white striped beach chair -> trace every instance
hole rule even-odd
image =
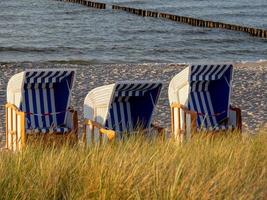
[[[75,70],[58,70],[60,69],[46,70],[27,70],[12,76],[8,83],[7,90],[6,119],[6,145],[8,149],[15,150],[19,150],[26,145],[27,141],[31,136],[37,137],[40,135],[46,137],[53,135],[62,138],[74,138],[76,141],[77,135],[78,121],[77,116],[77,112],[70,108],[71,91],[74,83],[75,74]]]
[[[209,131],[213,132],[225,130],[230,130],[237,129],[241,131],[241,111],[239,108],[235,108],[230,105],[232,85],[233,66],[230,64],[214,65],[191,65],[175,76],[170,82],[168,91],[170,106],[171,104],[171,116],[172,132],[176,138],[180,138],[182,140],[190,137],[192,132],[203,131]]]
[[[142,81],[133,82],[125,81],[96,88],[89,92],[84,101],[84,116],[85,120],[84,131],[84,141],[87,143],[92,143],[104,140],[110,140],[114,138],[120,139],[123,138],[123,133],[131,134],[136,130],[148,130],[152,127],[156,128],[158,131],[162,131],[162,128],[152,124],[152,115],[158,100],[162,87],[162,83],[158,82]]]

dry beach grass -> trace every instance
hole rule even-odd
[[[201,135],[195,136],[191,142],[181,145],[174,141],[164,141],[157,139],[152,141],[141,137],[134,137],[124,141],[98,146],[91,146],[85,147],[79,146],[72,148],[66,146],[61,148],[42,148],[35,145],[29,147],[24,151],[20,153],[0,152],[0,199],[245,199],[263,199],[267,197],[267,147],[267,133],[263,130],[255,136],[243,137],[239,134],[230,134],[213,138]]]

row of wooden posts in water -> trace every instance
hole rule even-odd
[[[76,3],[90,7],[98,9],[106,9],[106,5],[105,3],[101,3],[93,1],[83,0],[56,0],[58,1],[62,1]]]
[[[188,24],[194,26],[212,28],[217,28],[226,29],[243,32],[250,34],[252,36],[256,37],[267,38],[267,30],[243,26],[212,21],[199,19],[190,17],[180,16],[167,13],[163,13],[159,12],[140,9],[116,5],[112,5],[112,9],[115,10],[120,10],[140,16],[145,17],[163,18],[177,22]],[[106,9],[106,4],[93,1],[83,0],[60,0],[58,1],[63,1],[77,3],[90,7],[92,7],[98,9]]]

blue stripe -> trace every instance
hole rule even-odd
[[[219,79],[220,78],[219,75],[225,68],[226,66],[227,68],[227,65],[223,65],[223,67],[221,68],[219,72],[217,72],[216,76],[215,74],[216,79]]]
[[[33,107],[33,111],[31,112],[35,113],[39,113],[37,111],[36,99],[36,95],[35,90],[31,90],[32,94],[32,102],[31,102]],[[35,127],[32,128],[35,128],[40,127],[38,120],[38,116],[33,115],[35,116],[33,116],[34,119]]]
[[[56,78],[56,82],[59,82],[60,80],[60,78],[64,77],[67,73],[67,71],[64,71],[63,74]]]
[[[35,76],[37,73],[36,71],[32,73],[31,72],[27,72],[25,77],[26,79],[26,83],[29,83],[31,78]]]
[[[41,78],[41,83],[44,83],[45,82],[45,78],[49,77],[49,76],[54,72],[50,71],[46,74],[47,75]]]
[[[197,97],[199,101],[200,110],[198,110],[198,112],[203,113],[206,115],[203,104],[204,102],[201,101],[201,97],[200,92],[195,93],[197,94]],[[207,116],[203,116],[202,115],[203,119],[202,125],[206,127],[207,127],[207,118],[206,120]]]
[[[190,101],[189,105],[189,109],[194,111],[197,112],[197,108],[195,100],[193,93],[190,93],[190,95],[189,100],[190,98],[189,103]],[[197,123],[199,127],[201,125],[201,121],[199,115],[197,118]],[[191,103],[192,105],[194,107],[191,107]]]
[[[204,65],[202,69],[200,70],[196,76],[196,79],[199,80],[202,74],[205,70],[207,66],[208,65]]]
[[[120,106],[117,100],[115,104],[116,104],[116,109],[117,107],[116,111],[118,119],[118,123],[117,126],[120,132],[123,131],[122,124],[122,119],[120,110]]]
[[[192,79],[195,75],[197,72],[199,67],[201,67],[201,65],[196,65],[198,66],[192,65],[194,66],[191,66],[192,71],[194,72],[192,73],[191,74],[191,79],[189,80],[193,80]]]
[[[29,101],[28,90],[25,90],[24,97],[25,95],[25,108],[24,112],[28,112],[30,110],[29,107]],[[29,128],[31,123],[30,116],[26,114],[26,128]]]
[[[206,67],[209,67],[209,70],[206,71],[206,73],[202,74],[203,78],[203,80],[207,80],[206,79],[207,74],[211,72],[213,70],[214,66],[215,65],[210,65]]]
[[[50,99],[51,99],[50,89],[47,89],[47,98],[48,108],[48,112],[51,113],[52,111],[52,107]],[[50,123],[49,125],[50,127],[53,122],[53,118],[50,114],[49,117],[49,119]]]
[[[37,83],[38,78],[44,75],[45,73],[43,70],[38,76],[34,77],[34,81],[32,82]]]
[[[56,77],[60,72],[61,71],[57,71],[53,76],[48,78],[48,82],[52,82],[53,77]]]
[[[39,88],[40,102],[41,113],[45,113],[44,107],[44,103],[43,90],[42,88]],[[47,127],[46,121],[45,120],[45,116],[42,116],[41,118],[43,123],[43,127]]]

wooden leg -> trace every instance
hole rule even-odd
[[[171,107],[171,132],[174,136],[174,109],[175,108]]]
[[[95,125],[90,125],[90,127],[91,133],[90,131],[91,137],[91,143],[94,144],[95,142],[95,136],[94,131],[95,133],[94,126]]]
[[[84,123],[83,129],[83,131],[82,140],[85,145],[87,142],[86,129],[86,125]]]
[[[25,118],[25,113],[21,113],[21,148],[25,148],[27,139],[26,131],[24,130],[26,130],[25,123],[26,119]]]
[[[10,128],[11,126],[10,130],[11,138],[10,140],[12,140],[10,142],[11,146],[11,150],[14,151],[13,135],[14,134],[13,131],[13,111],[11,108],[10,115],[10,120],[11,118],[10,123]]]
[[[187,123],[186,117],[186,113],[184,111],[183,115],[184,119],[184,129],[183,127],[184,133],[184,140],[188,137],[187,134],[187,127],[186,123]]]
[[[6,146],[7,150],[9,148],[8,141],[9,143],[8,138],[8,124],[9,126],[8,121],[8,117],[9,119],[8,112],[8,108],[6,105],[5,109],[6,115],[5,123],[6,127]]]

